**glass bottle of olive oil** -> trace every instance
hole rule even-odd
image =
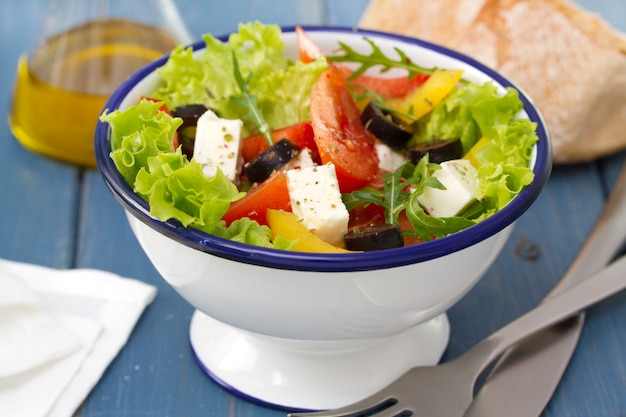
[[[110,94],[135,70],[170,51],[177,45],[190,41],[181,35],[154,25],[143,23],[131,17],[125,18],[96,16],[44,39],[31,54],[22,56],[19,61],[12,105],[9,117],[9,125],[15,137],[27,148],[38,153],[73,164],[95,168],[94,144],[94,132],[97,120]],[[68,0],[54,0],[57,2],[72,3]],[[140,2],[142,8],[150,6]],[[83,7],[86,0],[79,0]],[[112,3],[106,0],[98,3]],[[164,0],[155,0],[160,4]]]

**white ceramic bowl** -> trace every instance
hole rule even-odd
[[[166,281],[197,310],[192,320],[190,334],[192,346],[201,366],[220,384],[248,398],[286,409],[325,409],[347,404],[381,388],[412,366],[437,363],[447,344],[449,330],[445,312],[471,289],[490,266],[505,243],[515,222],[536,199],[548,178],[551,167],[551,152],[547,130],[539,113],[525,93],[520,92],[526,116],[537,123],[539,139],[533,161],[535,180],[505,208],[489,219],[451,236],[414,246],[377,252],[346,254],[310,254],[273,250],[236,243],[183,227],[175,222],[162,222],[150,216],[148,204],[132,192],[111,161],[108,126],[100,122],[97,127],[95,148],[99,168],[109,188],[126,210],[131,227],[146,254]],[[388,54],[396,46],[422,65],[464,69],[464,78],[478,82],[493,80],[502,87],[513,86],[511,82],[492,70],[461,54],[423,41],[387,34],[350,29],[311,27],[306,29],[312,39],[327,53],[337,49],[339,40],[365,52],[370,50],[363,37],[370,37]],[[110,98],[105,107],[110,110],[127,107],[153,91],[160,80],[153,71],[166,62],[164,57],[132,75]],[[298,57],[294,28],[284,28],[283,37],[288,55]],[[198,42],[193,49],[202,50],[204,43]]]

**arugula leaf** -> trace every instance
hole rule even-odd
[[[407,236],[420,238],[425,241],[428,241],[449,235],[465,229],[475,224],[472,220],[461,217],[435,217],[427,215],[415,197],[411,199],[406,208],[406,212],[407,218],[413,227],[413,231],[404,232]]]
[[[409,162],[407,162],[393,172],[386,173],[383,179],[383,185],[382,189],[376,189],[372,187],[365,187],[347,194],[343,194],[343,202],[350,211],[361,204],[369,205],[374,204],[385,208],[385,221],[389,224],[397,224],[401,212],[405,210],[412,196],[416,194],[421,194],[424,186],[430,186],[436,188],[443,188],[443,185],[435,178],[428,175],[428,173],[441,167],[437,164],[429,163],[427,157],[421,159],[416,166]]]
[[[414,63],[403,51],[396,47],[394,49],[400,58],[395,60],[386,56],[378,46],[370,39],[365,37],[363,38],[372,48],[372,52],[368,55],[359,53],[343,42],[339,42],[340,49],[344,51],[344,55],[333,55],[327,57],[328,61],[333,62],[344,62],[359,63],[360,67],[347,78],[352,79],[361,75],[368,69],[375,66],[382,66],[381,73],[386,72],[393,68],[398,68],[407,70],[409,80],[420,73],[432,74],[437,68],[428,68],[420,66]]]
[[[440,217],[434,217],[427,214],[419,203],[418,198],[423,192],[425,187],[429,187],[446,190],[438,179],[430,175],[433,169],[440,169],[440,165],[428,162],[428,155],[427,155],[419,161],[413,175],[420,178],[419,185],[415,191],[410,197],[405,209],[407,217],[413,228],[413,231],[404,232],[407,236],[420,238],[425,241],[446,236],[464,229],[476,223],[475,222],[462,216],[457,216],[444,218]],[[467,213],[471,215],[475,215],[476,208],[472,207]]]
[[[250,83],[253,75],[252,71],[244,81],[240,71],[238,61],[234,51],[232,51],[233,67],[235,80],[241,92],[241,97],[231,96],[230,99],[237,104],[238,104],[248,109],[247,113],[242,116],[246,121],[256,124],[260,133],[261,133],[270,147],[274,144],[270,133],[270,127],[265,119],[261,110],[258,104],[257,96],[250,92]]]
[[[437,178],[432,176],[433,171],[441,168],[439,164],[429,162],[428,154],[415,165],[407,162],[395,171],[386,174],[383,181],[383,189],[375,189],[371,187],[366,187],[348,194],[343,195],[343,200],[349,211],[362,204],[374,204],[385,208],[385,221],[390,224],[397,224],[401,212],[405,211],[413,230],[403,231],[406,236],[419,238],[426,241],[445,236],[457,232],[475,224],[474,218],[481,214],[484,210],[482,204],[478,203],[470,207],[462,215],[445,218],[438,218],[428,215],[418,202],[418,197],[422,194],[425,187],[441,189],[446,189]]]
[[[342,196],[343,201],[349,211],[362,204],[368,205],[374,204],[385,208],[385,221],[389,224],[396,224],[398,221],[398,217],[407,200],[407,193],[402,190],[403,184],[402,169],[398,169],[392,173],[386,173],[383,181],[384,185],[383,189],[376,189],[372,187],[365,187]]]

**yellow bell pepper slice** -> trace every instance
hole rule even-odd
[[[478,169],[480,165],[479,159],[477,157],[477,152],[482,148],[489,142],[489,138],[483,135],[462,158],[469,161],[474,167]]]
[[[458,70],[436,69],[423,85],[401,98],[388,100],[386,103],[389,107],[401,113],[409,114],[415,118],[418,119],[427,114],[449,94],[455,87],[463,75],[463,70]],[[408,123],[413,121],[399,113],[399,117]]]
[[[305,252],[330,253],[349,253],[350,251],[332,245],[322,240],[309,230],[301,223],[296,215],[290,212],[274,209],[268,209],[266,217],[268,225],[271,230],[273,239],[278,236],[291,241],[298,241],[290,250]]]

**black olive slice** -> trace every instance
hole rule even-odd
[[[348,232],[344,237],[344,241],[346,249],[354,251],[370,251],[396,248],[404,246],[404,240],[402,232],[398,224],[378,224],[377,225],[355,228]]]
[[[201,104],[193,104],[191,105],[185,105],[172,110],[172,116],[182,118],[182,123],[177,130],[179,143],[182,147],[182,151],[190,160],[193,156],[196,130],[198,118],[209,109]]]
[[[244,165],[244,170],[248,178],[251,183],[261,183],[270,176],[273,172],[278,170],[299,154],[301,150],[297,145],[287,139],[281,139],[266,150],[252,159]]]
[[[462,144],[460,139],[450,139],[448,140],[438,140],[410,147],[407,151],[407,156],[411,163],[417,164],[419,160],[427,154],[429,154],[429,162],[438,163],[450,160],[462,158],[463,154]]]
[[[373,102],[369,102],[362,112],[360,118],[363,125],[369,131],[379,140],[395,150],[402,150],[412,135],[412,132],[405,126],[401,120],[392,114],[385,111]]]

